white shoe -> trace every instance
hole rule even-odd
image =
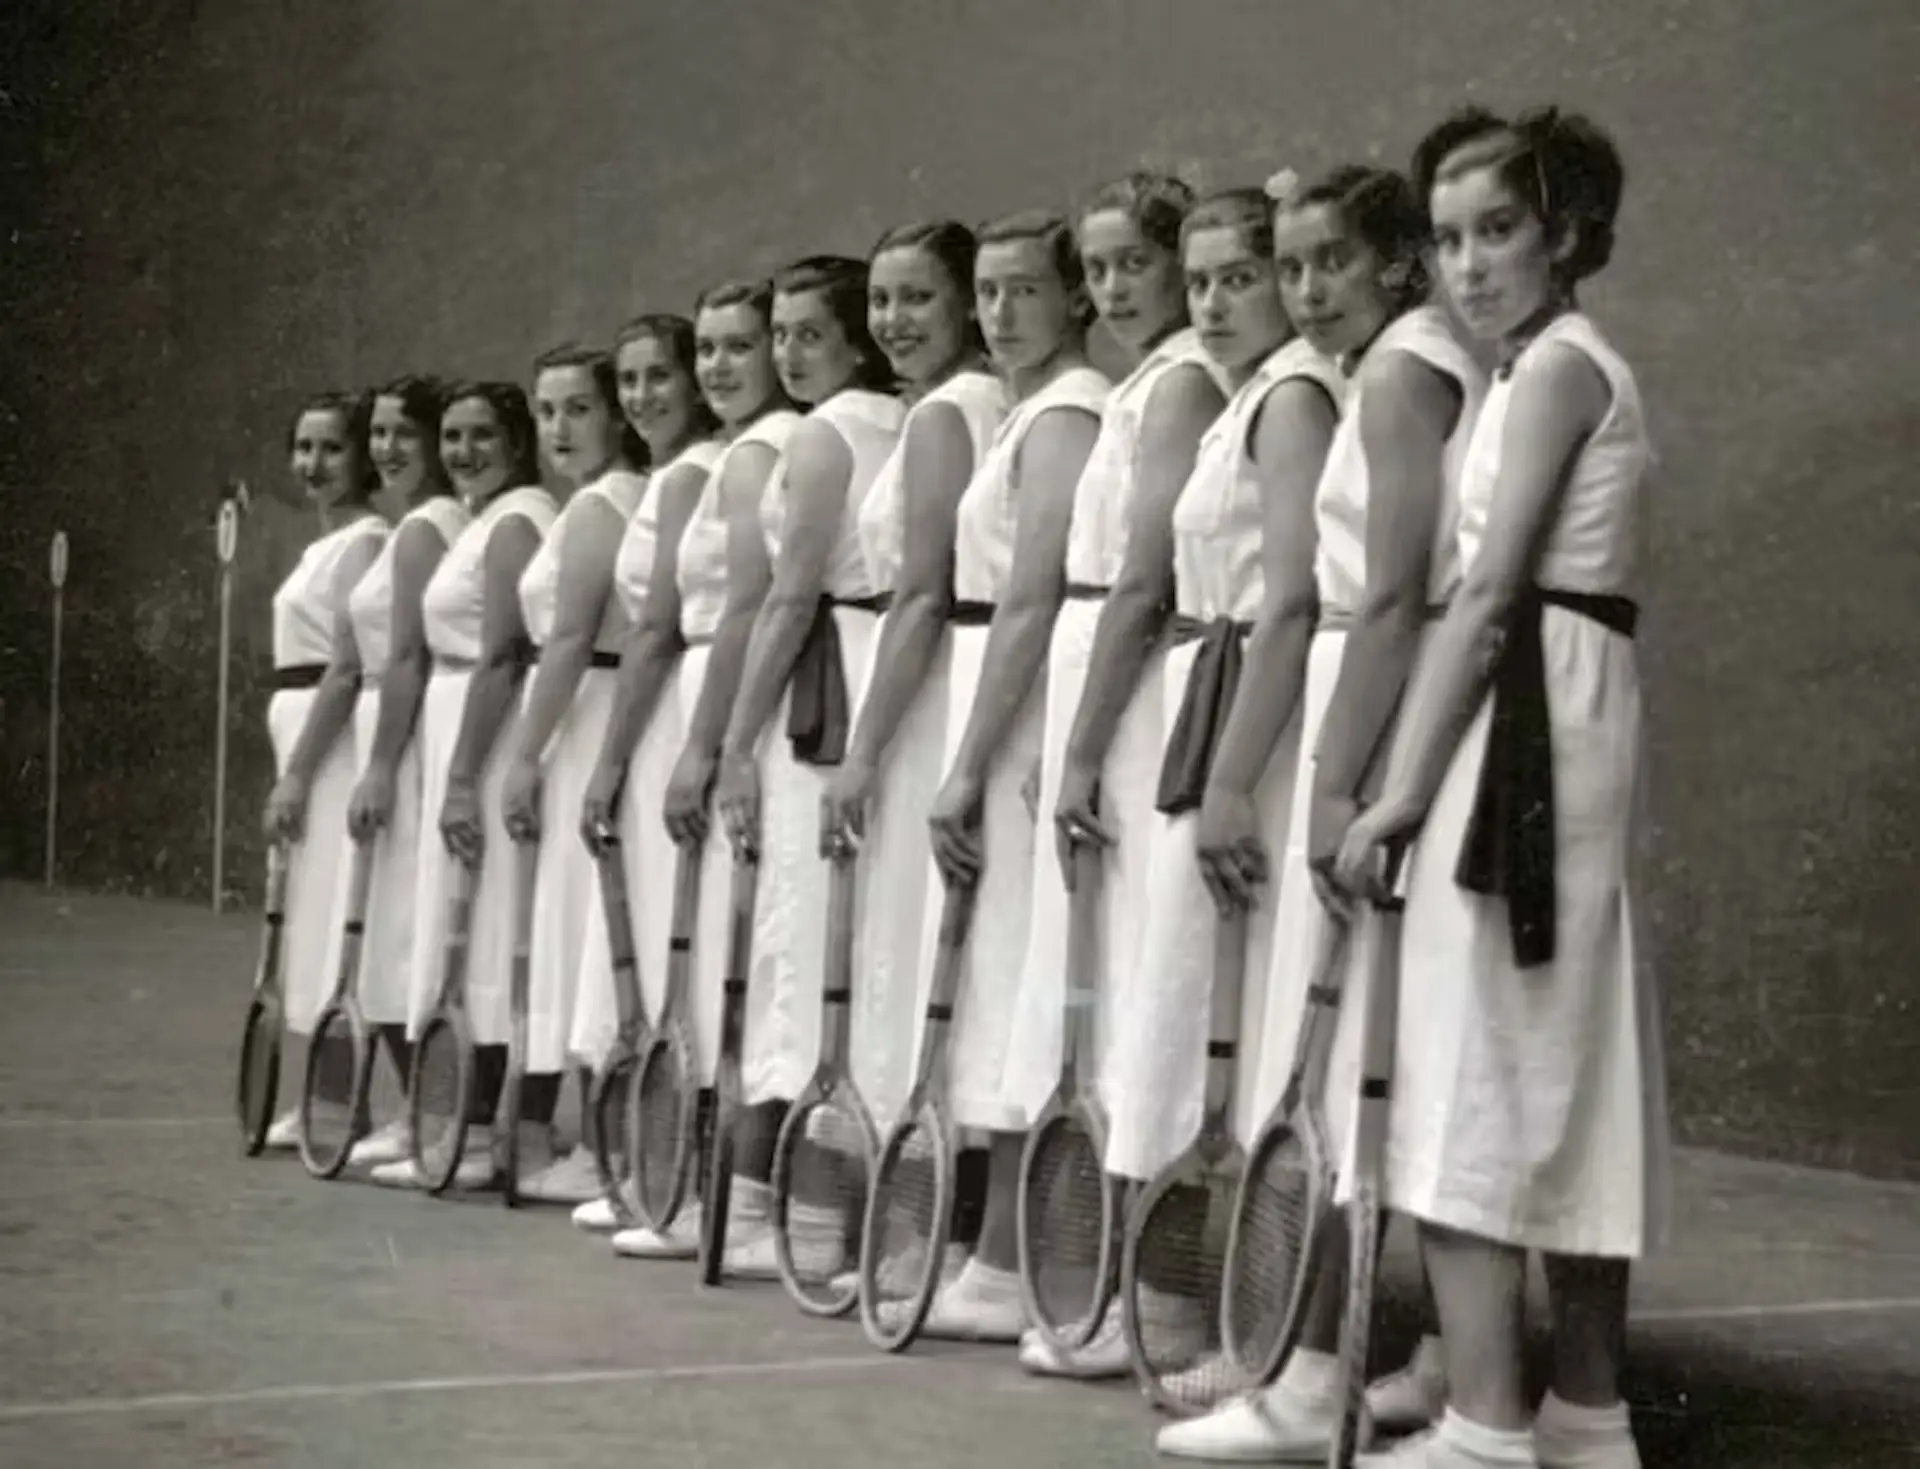
[[[931,1338],[1015,1345],[1028,1325],[1016,1273],[986,1268],[975,1258],[951,1281],[937,1292],[921,1334]]]
[[[701,1209],[696,1201],[688,1201],[679,1211],[666,1231],[662,1232],[647,1226],[618,1229],[610,1236],[614,1254],[627,1258],[653,1260],[687,1260],[697,1257],[701,1226]]]
[[[1542,1403],[1535,1420],[1533,1433],[1536,1454],[1541,1469],[1642,1469],[1627,1406],[1619,1402],[1613,1409],[1597,1412],[1568,1409],[1550,1392]]]
[[[603,1195],[586,1200],[574,1208],[570,1217],[575,1227],[591,1233],[612,1233],[621,1229],[622,1217],[616,1211],[610,1198]]]
[[[878,1274],[882,1294],[890,1299],[902,1298],[914,1292],[925,1257],[923,1246],[881,1264]],[[949,1285],[962,1273],[971,1257],[965,1246],[950,1242],[944,1253],[937,1288]],[[834,1291],[851,1294],[859,1288],[857,1265],[834,1279]]]
[[[1084,1381],[1123,1377],[1131,1371],[1131,1359],[1124,1335],[1121,1309],[1117,1302],[1109,1306],[1092,1337],[1081,1347],[1062,1351],[1036,1328],[1030,1328],[1021,1335],[1018,1358],[1021,1366],[1034,1375]]]
[[[519,1192],[528,1199],[547,1203],[577,1205],[595,1200],[602,1192],[597,1163],[591,1150],[582,1144],[565,1156],[523,1179]]]
[[[378,1186],[411,1189],[425,1188],[425,1178],[409,1155],[374,1166],[369,1173],[369,1181]]]
[[[469,1126],[459,1162],[450,1187],[463,1192],[478,1192],[496,1187],[501,1179],[494,1149],[494,1141],[491,1126]]]
[[[771,1223],[763,1218],[741,1218],[736,1216],[730,1223],[723,1261],[723,1272],[730,1277],[743,1280],[776,1280],[779,1272]]]
[[[1157,1452],[1170,1457],[1232,1463],[1322,1463],[1327,1459],[1335,1418],[1335,1405],[1330,1399],[1302,1396],[1280,1383],[1264,1390],[1236,1395],[1206,1415],[1164,1426],[1156,1436]],[[1370,1439],[1369,1425],[1363,1420],[1358,1441],[1364,1446]]]
[[[409,1130],[405,1119],[390,1122],[353,1144],[346,1161],[349,1168],[373,1167],[407,1159],[409,1147]]]
[[[1380,1451],[1357,1454],[1355,1461],[1356,1469],[1472,1469],[1487,1462],[1477,1456],[1469,1458],[1457,1448],[1443,1440],[1436,1429],[1427,1429],[1409,1437],[1402,1438]]]
[[[297,1149],[299,1145],[300,1124],[298,1107],[284,1112],[271,1123],[265,1136],[264,1149],[271,1151],[284,1151]]]
[[[1442,1340],[1435,1335],[1423,1337],[1408,1362],[1402,1369],[1375,1380],[1367,1389],[1367,1407],[1377,1427],[1384,1433],[1399,1434],[1411,1433],[1438,1421],[1445,1411],[1448,1387]]]

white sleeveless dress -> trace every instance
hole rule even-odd
[[[310,1033],[336,977],[338,968],[327,961],[338,953],[334,901],[350,849],[346,821],[354,780],[353,742],[350,736],[336,740],[317,764],[310,785],[302,839],[289,848],[282,951],[282,979],[287,1027],[296,1034]],[[388,522],[370,514],[312,541],[272,597],[273,661],[276,670],[323,667],[332,660],[337,622],[352,590],[341,565],[351,551],[389,534]],[[267,720],[277,776],[284,775],[317,693],[317,682],[303,688],[277,688],[268,702]]]
[[[1485,375],[1453,333],[1440,307],[1419,307],[1395,320],[1378,336],[1350,381],[1342,417],[1329,449],[1315,497],[1316,575],[1321,624],[1310,645],[1301,719],[1299,756],[1285,846],[1273,868],[1278,901],[1251,1115],[1261,1119],[1282,1096],[1292,1066],[1316,953],[1332,920],[1316,895],[1307,865],[1312,765],[1346,641],[1345,625],[1360,605],[1366,582],[1366,539],[1370,502],[1369,471],[1360,436],[1361,411],[1370,385],[1394,353],[1409,353],[1458,384],[1462,399],[1458,420],[1444,450],[1442,491],[1428,578],[1428,606],[1439,607],[1450,598],[1459,580],[1456,534],[1460,474],[1486,385]],[[1333,1157],[1343,1157],[1354,1107],[1362,994],[1358,926],[1367,919],[1364,910],[1351,928],[1344,971],[1346,979],[1328,1079],[1325,1108]]]
[[[681,629],[686,644],[676,681],[682,724],[679,741],[684,744],[705,678],[712,642],[726,608],[728,572],[728,517],[720,494],[729,457],[750,445],[762,445],[779,455],[802,415],[785,408],[762,416],[722,449],[685,530],[679,547],[676,580],[681,600]],[[717,812],[710,810],[710,830],[702,849],[697,918],[688,996],[703,1083],[711,1080],[717,1057],[721,1007],[729,939],[732,854]],[[664,827],[662,808],[665,785],[646,797],[653,805],[638,818]],[[663,897],[649,897],[648,902],[671,904],[671,887]],[[629,805],[638,793],[629,791]]]
[[[599,905],[597,868],[578,831],[581,806],[601,747],[617,681],[616,668],[590,666],[583,671],[571,701],[549,739],[542,758],[541,837],[536,865],[529,986],[529,1072],[556,1073],[566,1067],[589,916]],[[523,573],[518,588],[523,619],[532,645],[544,650],[555,628],[568,527],[584,508],[597,502],[611,508],[623,529],[648,491],[648,476],[618,467],[574,491]],[[628,625],[609,573],[600,620],[593,641],[594,655],[618,655]],[[536,667],[522,684],[523,711],[539,673]]]
[[[1217,911],[1205,884],[1195,847],[1198,812],[1169,816],[1154,810],[1147,822],[1148,876],[1138,960],[1111,975],[1113,1020],[1105,1098],[1110,1126],[1106,1167],[1121,1176],[1144,1180],[1172,1161],[1196,1135],[1201,1122]],[[1206,435],[1173,516],[1177,610],[1202,623],[1228,617],[1242,624],[1256,622],[1264,608],[1265,488],[1251,452],[1251,435],[1272,392],[1287,381],[1302,380],[1317,385],[1337,408],[1346,393],[1340,369],[1300,337],[1275,351],[1236,393]],[[1252,1051],[1261,1036],[1278,885],[1264,884],[1248,924],[1247,975],[1242,1007],[1242,1045],[1237,1119],[1243,1142],[1251,1135]],[[1270,854],[1285,851],[1298,758],[1300,719],[1297,707],[1254,794],[1263,840]],[[1200,644],[1191,640],[1168,651],[1164,683],[1164,727],[1173,731]]]
[[[358,982],[360,1003],[371,1024],[404,1024],[408,1017],[414,922],[414,864],[421,820],[421,772],[418,739],[409,737],[395,770],[392,808],[387,822],[372,844],[370,883]],[[453,495],[437,495],[410,510],[394,527],[376,560],[353,588],[347,604],[364,673],[353,722],[356,782],[369,767],[377,731],[382,682],[390,666],[394,604],[394,560],[403,530],[412,525],[427,526],[449,546],[472,518],[464,505]],[[328,974],[337,972],[341,932],[350,895],[351,847],[341,866]]]
[[[849,1067],[865,1100],[884,1130],[900,1109],[910,1084],[916,1023],[916,980],[930,904],[927,819],[940,785],[950,702],[951,637],[943,637],[883,756],[860,857]],[[1009,405],[999,379],[983,371],[965,371],[950,377],[913,406],[903,427],[901,441],[880,471],[861,508],[856,525],[871,584],[880,593],[896,593],[913,513],[905,475],[904,450],[915,417],[941,404],[960,414],[972,446],[972,466],[982,463]],[[853,688],[862,700],[875,670],[870,656]],[[881,630],[876,629],[871,646],[877,655]]]
[[[1041,757],[1046,701],[1038,683],[1023,703],[986,777],[979,837],[983,861],[949,1043],[952,1110],[958,1126],[1001,1131],[1020,1130],[1026,1118],[1007,1104],[1007,1069],[1029,929],[1033,861],[1040,849],[1022,788]],[[1098,418],[1112,388],[1106,376],[1090,366],[1068,369],[1011,409],[963,495],[958,512],[955,566],[955,599],[998,606],[1011,574],[1017,535],[1022,447],[1038,418],[1051,411],[1077,412]],[[990,626],[956,625],[950,639],[949,707],[942,764],[944,777],[964,736],[991,631]],[[928,854],[930,920],[923,924],[915,1013],[922,1017],[938,954],[938,915],[946,890]],[[916,1021],[916,1068],[925,1027]]]
[[[621,844],[639,980],[649,1017],[658,1017],[663,1002],[677,852],[661,817],[664,792],[681,749],[684,732],[677,668],[670,665],[630,757],[623,800],[614,818]],[[725,446],[710,439],[691,446],[664,467],[654,471],[653,484],[628,523],[616,557],[613,585],[630,628],[639,624],[648,597],[659,540],[660,488],[683,466],[709,474]],[[584,1065],[596,1066],[609,1052],[618,1029],[618,1005],[614,992],[605,911],[596,888],[587,910],[583,954],[568,1051]],[[577,806],[569,819],[564,811],[556,816],[576,832],[581,814]]]
[[[1475,796],[1489,724],[1490,700],[1483,703],[1456,751],[1411,860],[1403,949],[1396,1090],[1387,1155],[1386,1202],[1421,1219],[1513,1245],[1576,1255],[1633,1258],[1659,1246],[1667,1230],[1671,1166],[1661,1006],[1638,899],[1645,825],[1642,700],[1634,641],[1577,612],[1548,605],[1541,628],[1551,726],[1555,810],[1556,942],[1552,960],[1523,970],[1515,963],[1505,900],[1466,891],[1453,876]],[[1578,457],[1534,576],[1537,585],[1555,590],[1634,597],[1643,571],[1647,486],[1654,460],[1634,374],[1584,314],[1566,314],[1547,326],[1488,393],[1462,478],[1458,544],[1463,570],[1477,558],[1495,497],[1513,384],[1549,347],[1572,348],[1591,360],[1612,389],[1611,406]]]
[[[438,828],[468,689],[480,653],[486,588],[484,560],[491,533],[507,519],[522,518],[544,538],[558,513],[554,500],[542,487],[525,486],[505,491],[483,507],[449,548],[422,596],[424,631],[434,664],[420,716],[421,816],[415,871],[415,919],[409,1032],[415,1036],[434,1004],[443,975],[448,899],[455,863]],[[509,1032],[509,975],[514,907],[511,844],[500,815],[501,784],[518,725],[517,709],[510,710],[481,769],[477,793],[484,835],[484,858],[474,880],[467,969],[467,1002],[476,1043],[506,1045]]]
[[[1044,1105],[1059,1077],[1070,904],[1059,863],[1052,821],[1060,793],[1067,744],[1085,688],[1103,599],[1070,594],[1053,628],[1047,667],[1044,746],[1033,866],[1030,926],[1008,1063],[1005,1108],[1026,1126]],[[1165,736],[1163,712],[1166,642],[1163,637],[1150,652],[1113,735],[1100,775],[1100,816],[1114,843],[1102,860],[1099,910],[1094,1064],[1103,1079],[1111,1037],[1111,997],[1137,950],[1147,901],[1149,828]],[[1112,588],[1124,564],[1139,474],[1142,422],[1152,394],[1171,370],[1196,365],[1218,380],[1219,374],[1193,328],[1184,328],[1161,343],[1114,389],[1106,402],[1099,436],[1076,488],[1065,566],[1069,587]]]
[[[760,853],[742,1064],[743,1093],[747,1105],[796,1098],[817,1064],[829,870],[819,853],[820,804],[824,784],[820,770],[795,760],[786,730],[791,685],[762,735],[758,755],[761,794]],[[857,517],[869,491],[900,438],[907,408],[896,396],[850,387],[815,408],[809,418],[830,424],[844,439],[852,456],[851,475],[823,591],[837,600],[863,600],[875,596],[857,534]],[[878,612],[838,605],[833,612],[851,704],[870,650]],[[777,566],[789,512],[784,456],[767,483],[760,513],[770,558]]]

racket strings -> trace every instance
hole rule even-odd
[[[1251,1160],[1243,1187],[1230,1288],[1225,1308],[1226,1342],[1238,1365],[1247,1372],[1263,1376],[1273,1368],[1291,1330],[1307,1272],[1316,1217],[1314,1175],[1299,1136],[1290,1131]]]
[[[657,1229],[667,1228],[678,1209],[685,1190],[682,1174],[686,1154],[682,1142],[688,1122],[680,1065],[671,1047],[655,1048],[632,1080],[635,1091],[633,1117],[638,1132],[628,1140],[633,1173],[631,1184],[641,1213]]]
[[[1232,1192],[1223,1181],[1177,1185],[1162,1193],[1139,1224],[1133,1286],[1133,1313],[1141,1364],[1164,1402],[1199,1412],[1246,1386],[1245,1376],[1224,1355],[1219,1327],[1221,1293],[1232,1208]]]
[[[844,1282],[845,1273],[858,1260],[860,1228],[866,1202],[868,1174],[865,1134],[848,1100],[836,1093],[811,1106],[790,1124],[790,1149],[786,1163],[783,1229],[791,1276],[790,1284],[815,1301],[837,1304],[848,1297]]]
[[[630,1094],[636,1082],[636,1065],[630,1057],[617,1058],[595,1081],[588,1121],[596,1165],[602,1185],[610,1190],[623,1189],[630,1183],[630,1160],[627,1125]]]
[[[306,1144],[318,1162],[338,1160],[367,1129],[357,1093],[360,1048],[345,1012],[331,1011],[310,1042],[305,1114]]]
[[[1061,1118],[1051,1122],[1035,1140],[1027,1182],[1028,1266],[1036,1310],[1043,1325],[1058,1331],[1083,1326],[1100,1306],[1107,1289],[1103,1276],[1111,1262],[1113,1221],[1108,1211],[1109,1186],[1092,1138],[1074,1118]]]
[[[431,1172],[451,1169],[459,1164],[455,1152],[468,1100],[465,1095],[467,1075],[457,1034],[450,1025],[432,1025],[416,1047],[414,1106],[417,1131],[416,1150],[421,1164]]]
[[[264,1131],[271,1121],[278,1081],[278,1053],[276,1041],[271,1032],[272,1021],[263,1015],[250,1018],[243,1040],[240,1074],[240,1104],[244,1123],[250,1131]]]
[[[875,1182],[871,1211],[875,1236],[868,1253],[869,1267],[862,1284],[876,1318],[890,1328],[923,1296],[930,1278],[936,1278],[943,1262],[937,1258],[947,1221],[940,1219],[940,1185],[935,1131],[922,1119],[917,1119],[900,1135]]]

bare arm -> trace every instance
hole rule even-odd
[[[425,588],[448,547],[439,530],[422,520],[402,526],[397,532],[392,575],[391,644],[388,666],[381,676],[375,734],[369,767],[388,772],[395,770],[413,733],[429,673],[429,652],[425,636],[422,601]]]
[[[450,785],[470,787],[477,781],[511,709],[519,681],[527,639],[518,597],[518,581],[540,545],[540,533],[524,515],[510,515],[492,528],[484,554],[484,606],[480,657],[468,687],[450,767]]]
[[[361,661],[347,606],[348,593],[377,557],[382,542],[368,535],[350,544],[343,553],[328,594],[334,610],[332,654],[288,761],[287,778],[303,787],[309,785],[319,766],[340,735],[352,713],[361,674]]]
[[[516,760],[524,764],[538,764],[553,733],[565,715],[591,660],[594,644],[612,587],[613,567],[624,526],[618,511],[604,496],[592,494],[568,516],[558,549],[558,570],[554,624],[536,665],[517,734]]]
[[[689,751],[709,756],[718,755],[740,680],[750,635],[772,577],[760,521],[760,502],[777,457],[770,447],[756,444],[729,455],[718,490],[728,526],[728,579],[726,604],[714,638],[696,706],[690,719],[686,745]]]
[[[1201,368],[1187,364],[1167,372],[1149,396],[1142,419],[1139,479],[1129,513],[1128,545],[1121,570],[1100,613],[1091,650],[1088,674],[1066,746],[1067,763],[1094,772],[1101,768],[1121,718],[1136,689],[1148,655],[1160,633],[1174,598],[1172,515],[1195,462],[1201,437],[1225,405],[1221,392]]]

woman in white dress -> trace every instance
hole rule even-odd
[[[1196,853],[1197,812],[1214,759],[1246,787],[1245,802],[1269,849],[1283,846],[1291,799],[1299,691],[1314,614],[1312,497],[1337,420],[1345,383],[1312,316],[1309,335],[1294,337],[1274,256],[1273,201],[1259,189],[1236,189],[1201,200],[1186,217],[1180,238],[1189,309],[1207,353],[1233,395],[1201,441],[1195,463],[1170,517],[1174,625],[1164,678],[1162,719],[1169,737],[1148,798],[1155,807],[1136,839],[1148,849],[1137,948],[1112,976],[1108,1170],[1130,1180],[1145,1181],[1176,1156],[1199,1129],[1216,909]],[[1084,1349],[1062,1356],[1036,1340],[1022,1346],[1030,1370],[1086,1378],[1125,1375],[1130,1365],[1116,1307]],[[1235,899],[1250,910],[1248,972],[1265,975],[1277,897],[1270,883]],[[1246,988],[1242,1029],[1249,1042],[1258,1039],[1265,992],[1258,982]],[[1272,676],[1236,700],[1243,646]],[[1145,1281],[1143,1307],[1192,1311],[1192,1304],[1152,1292]],[[1157,525],[1129,540],[1130,564]],[[1243,1067],[1243,1099],[1252,1078]]]
[[[1001,219],[981,230],[974,279],[979,320],[1013,406],[964,493],[958,509],[945,774],[930,815],[934,862],[943,884],[976,886],[975,912],[949,1044],[952,1113],[958,1126],[988,1133],[986,1194],[1011,1199],[1027,1113],[1008,1101],[1007,1068],[1028,941],[1047,657],[1053,629],[1066,594],[1066,554],[1075,487],[1088,463],[1111,384],[1087,359],[1085,337],[1093,315],[1071,226],[1059,215],[1034,210]],[[1018,1335],[1017,1245],[1009,1207],[982,1217],[974,1256],[937,1294],[927,1330],[1012,1340]],[[938,924],[928,923],[923,934],[919,987],[923,1004],[935,961]]]
[[[322,534],[311,543],[273,596],[274,691],[266,714],[278,775],[264,813],[265,834],[289,848],[282,966],[288,1037],[309,1036],[335,976],[327,967],[340,870],[348,852],[346,817],[354,770],[352,737],[342,739],[353,713],[361,670],[347,611],[348,595],[380,550],[389,526],[370,501],[379,484],[368,450],[369,403],[362,397],[331,393],[310,400],[296,416],[287,439],[292,472],[306,499],[317,508]],[[268,1129],[267,1147],[284,1150],[298,1145],[298,1097]],[[301,1075],[299,1057],[289,1057],[286,1074]]]
[[[684,719],[677,686],[682,649],[677,568],[680,539],[725,447],[716,435],[720,423],[702,397],[696,379],[696,336],[693,321],[669,314],[648,314],[626,325],[616,337],[614,359],[621,406],[627,422],[645,440],[654,468],[649,487],[619,543],[613,580],[627,623],[611,710],[579,812],[580,834],[596,860],[604,849],[604,833],[616,832],[622,850],[640,983],[650,1016],[660,1014],[669,954],[671,903],[677,849],[661,817],[662,799],[680,748]],[[618,1021],[604,906],[590,903],[570,1050],[584,1066],[597,1067],[615,1038]],[[572,1218],[582,1228],[609,1232],[619,1223],[611,1201],[598,1195],[579,1205]]]
[[[421,823],[419,746],[416,729],[430,668],[422,621],[422,599],[426,584],[471,515],[452,490],[438,455],[443,386],[432,379],[414,376],[388,383],[375,394],[371,420],[371,451],[387,495],[410,508],[396,524],[376,561],[351,591],[349,609],[363,676],[353,722],[359,775],[348,814],[351,839],[374,844],[358,991],[363,1008],[403,1081],[410,1069],[407,1031],[413,994],[414,864]],[[394,1162],[407,1153],[407,1122],[403,1114],[354,1144],[348,1163],[357,1167]]]
[[[1642,704],[1633,640],[1651,451],[1635,376],[1576,303],[1576,287],[1608,263],[1624,173],[1612,140],[1586,119],[1545,110],[1507,122],[1476,107],[1440,124],[1418,150],[1415,171],[1429,191],[1439,275],[1464,322],[1504,361],[1475,431],[1460,494],[1461,585],[1421,665],[1378,802],[1352,825],[1339,858],[1337,880],[1355,894],[1374,890],[1382,849],[1410,841],[1397,1073],[1387,1152],[1386,1201],[1417,1219],[1448,1354],[1450,1405],[1436,1432],[1377,1458],[1382,1465],[1632,1469],[1640,1462],[1618,1383],[1630,1261],[1658,1245],[1665,1232],[1670,1166],[1659,998],[1637,933],[1644,790]],[[1543,1253],[1553,1317],[1552,1383],[1536,1417],[1528,1410],[1521,1374],[1527,1253]]]
[[[528,1199],[573,1205],[595,1196],[599,1181],[586,1139],[542,1168],[538,1160],[553,1151],[552,1123],[569,1049],[589,916],[600,906],[598,882],[591,854],[577,837],[578,813],[600,749],[612,701],[625,613],[613,590],[614,560],[627,524],[647,488],[647,448],[621,414],[613,357],[597,349],[562,347],[543,354],[534,364],[534,409],[541,450],[549,470],[572,491],[518,584],[522,614],[534,660],[501,788],[501,822],[516,844],[537,844],[529,974],[528,1059],[521,1109],[527,1170],[521,1189]]]
[[[641,819],[662,819],[675,844],[700,853],[699,905],[692,959],[691,1009],[703,1078],[710,1079],[717,1056],[721,997],[728,949],[732,852],[710,819],[710,802],[721,751],[755,623],[768,583],[759,519],[768,483],[800,415],[792,409],[774,365],[771,318],[774,290],[769,282],[735,281],[712,288],[701,297],[695,312],[695,369],[702,396],[721,422],[725,444],[678,540],[674,574],[684,649],[675,683],[683,721],[679,748],[659,804]],[[686,1259],[697,1254],[701,1208],[691,1199],[665,1234],[643,1227],[621,1230],[611,1240],[616,1254],[642,1259]],[[730,1269],[770,1236],[762,1195],[759,1214],[741,1210],[742,1190],[735,1190],[729,1238]]]
[[[774,359],[787,396],[812,408],[788,440],[753,522],[741,514],[731,525],[736,580],[766,584],[724,739],[715,797],[732,848],[757,857],[753,944],[742,1051],[743,1101],[734,1207],[742,1237],[728,1267],[748,1276],[772,1276],[775,1270],[767,1183],[779,1121],[816,1066],[829,871],[820,854],[819,823],[826,771],[841,761],[848,737],[849,683],[864,668],[882,604],[861,553],[856,521],[867,494],[900,438],[907,408],[893,392],[893,371],[867,328],[867,264],[849,257],[807,257],[776,276],[772,315]]]
[[[1438,307],[1426,304],[1426,216],[1411,183],[1394,171],[1349,164],[1300,192],[1275,213],[1276,255],[1291,312],[1320,323],[1348,378],[1348,395],[1314,495],[1314,574],[1319,613],[1300,692],[1299,749],[1284,847],[1274,861],[1244,805],[1245,771],[1224,772],[1203,802],[1201,855],[1216,885],[1243,892],[1261,875],[1277,887],[1277,904],[1250,1116],[1263,1116],[1280,1094],[1291,1065],[1314,960],[1329,925],[1344,921],[1347,905],[1331,887],[1331,858],[1390,733],[1393,716],[1425,635],[1458,580],[1454,536],[1459,469],[1484,388],[1484,376]],[[1341,1280],[1333,1269],[1321,1272],[1301,1343],[1272,1387],[1160,1431],[1159,1449],[1177,1457],[1286,1461],[1324,1459],[1334,1411]],[[1326,1107],[1334,1154],[1342,1156],[1353,1110],[1360,1003],[1349,977],[1330,1069]],[[1262,656],[1242,672],[1243,688],[1265,688],[1289,675]],[[1344,1243],[1335,1240],[1328,1259],[1344,1259]]]
[[[430,1011],[443,973],[448,899],[458,863],[473,882],[466,982],[469,1016],[480,1052],[480,1071],[467,1145],[454,1182],[463,1190],[486,1186],[495,1176],[491,1125],[504,1072],[513,914],[511,843],[500,818],[500,786],[511,744],[528,645],[517,585],[557,513],[553,498],[537,483],[535,426],[523,389],[504,382],[469,382],[450,388],[441,423],[441,459],[472,518],[445,553],[422,595],[422,619],[433,670],[422,705],[419,734],[423,821],[415,861],[415,909],[410,1036]],[[371,1176],[378,1183],[411,1188],[420,1182],[410,1157],[375,1167]]]
[[[823,851],[845,842],[860,849],[850,1065],[857,1085],[884,1131],[905,1100],[913,1057],[918,971],[929,902],[926,819],[939,784],[948,710],[954,546],[959,499],[1006,413],[1006,393],[985,360],[973,292],[974,234],[958,222],[940,221],[899,227],[882,236],[870,257],[869,327],[902,382],[910,407],[900,439],[861,505],[857,526],[870,584],[889,599],[860,688],[846,757],[827,782],[821,815]]]

